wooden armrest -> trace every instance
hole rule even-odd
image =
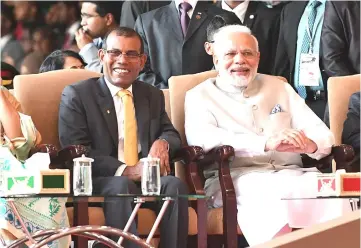
[[[214,148],[205,154],[204,158],[201,161],[200,165],[204,167],[206,167],[216,162],[227,161],[229,162],[233,160],[234,156],[234,150],[232,146],[225,145],[227,146],[221,146]]]
[[[203,195],[205,194],[204,189],[204,178],[202,173],[199,169],[198,162],[204,158],[204,152],[202,148],[198,146],[185,146],[178,150],[175,157],[174,162],[178,161],[182,161],[185,167],[186,176],[187,184],[189,185],[190,193]]]
[[[56,147],[54,145],[50,144],[39,144],[34,147],[33,147],[29,153],[29,157],[30,157],[34,154],[39,152],[44,153],[48,153],[50,158],[51,164],[49,167],[52,169],[57,167],[57,165],[59,165],[58,155],[58,151]]]
[[[351,162],[354,158],[355,157],[355,153],[353,147],[349,145],[341,144],[342,145],[334,146],[332,149],[332,153],[333,157],[337,164],[338,163]]]
[[[194,161],[198,161],[204,158],[204,152],[202,148],[198,146],[187,146],[183,147],[177,151],[175,157],[172,161],[173,162],[181,161],[185,164],[189,164],[189,163]]]
[[[81,145],[71,145],[64,148],[58,152],[58,159],[64,164],[66,169],[68,169],[72,170],[72,165],[73,159],[79,157],[83,155],[88,156],[89,153],[87,148],[85,146]]]
[[[302,154],[302,160],[305,167],[315,167],[320,170],[331,168],[333,158],[335,161],[337,165],[338,163],[337,169],[341,169],[346,164],[350,162],[354,159],[355,155],[354,151],[352,147],[352,146],[341,144],[342,145],[334,146],[332,147],[331,154],[319,160],[316,160],[309,157],[305,154]]]

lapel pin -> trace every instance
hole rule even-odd
[[[199,15],[196,15],[196,19],[199,19],[197,20],[201,19],[201,15],[197,14]]]
[[[106,114],[110,114],[110,110],[105,111],[108,113]]]
[[[250,19],[254,19],[254,15],[252,15],[254,14],[250,15]]]

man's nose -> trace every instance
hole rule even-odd
[[[233,61],[237,63],[244,63],[245,61],[245,57],[241,54],[243,53],[239,52],[234,56]]]
[[[80,22],[81,26],[83,26],[83,27],[87,24],[85,19],[83,17],[81,20],[81,24]]]

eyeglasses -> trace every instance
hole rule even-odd
[[[135,51],[128,51],[123,53],[123,52],[117,49],[108,50],[104,49],[102,50],[104,51],[108,54],[110,58],[115,59],[120,58],[118,57],[123,56],[123,58],[131,60],[135,60],[142,56],[142,54]]]
[[[81,18],[82,20],[86,20],[91,18],[101,16],[99,15],[92,15],[85,13],[81,13]]]
[[[259,52],[251,50],[245,49],[247,50],[240,50],[239,52],[235,51],[229,51],[224,54],[224,59],[228,60],[232,59],[239,53],[246,59],[253,59],[257,57],[259,53]]]

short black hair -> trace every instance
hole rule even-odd
[[[121,1],[83,1],[86,2],[92,3],[96,5],[96,9],[95,11],[102,17],[109,13],[113,15],[114,20],[118,25],[120,20],[121,8],[122,4]]]
[[[107,49],[107,40],[110,34],[115,33],[116,36],[131,37],[137,37],[139,40],[141,45],[140,49],[140,53],[143,54],[144,52],[144,46],[143,41],[140,35],[133,29],[126,27],[116,27],[108,32],[103,39],[102,47],[103,49]]]
[[[237,24],[242,25],[242,23],[238,17],[234,15],[229,15],[223,16],[219,15],[215,15],[212,19],[208,25],[206,29],[207,37],[207,42],[214,42],[214,35],[218,29],[228,25],[235,25]]]
[[[86,64],[81,56],[77,53],[73,51],[69,50],[57,50],[53,52],[48,56],[45,59],[40,66],[39,73],[49,72],[48,71],[60,70],[64,68],[65,58],[68,57],[72,57],[77,59],[80,60],[83,65],[86,66]]]

